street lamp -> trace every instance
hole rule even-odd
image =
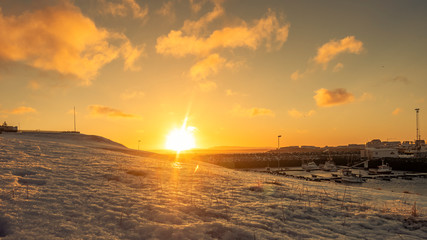
[[[279,154],[280,146],[280,139],[282,136],[283,135],[278,135],[278,148],[277,149]],[[280,156],[277,156],[278,164],[278,171],[280,167]]]

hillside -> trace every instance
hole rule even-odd
[[[84,136],[64,138],[52,135],[36,136],[13,134],[0,135],[0,235],[5,239],[304,239],[424,239],[427,234],[427,224],[425,220],[426,196],[377,190],[327,183],[310,182],[257,173],[236,171],[200,162],[181,162],[127,154],[120,145],[99,137]],[[113,151],[105,149],[122,149],[123,151]]]

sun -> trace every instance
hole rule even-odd
[[[193,132],[194,134],[195,127],[191,127],[191,126],[187,127],[183,126],[182,128],[178,129],[177,128],[173,130],[168,134],[166,142],[166,149],[173,150],[178,152],[195,148],[196,144],[195,143],[195,138]]]

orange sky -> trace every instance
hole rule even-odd
[[[231,146],[276,147],[278,135],[282,135],[281,145],[342,145],[352,143],[364,143],[374,138],[385,140],[413,140],[415,136],[415,108],[420,108],[421,138],[426,124],[427,56],[427,3],[423,1],[366,1],[362,4],[355,1],[195,0],[145,1],[132,0],[56,1],[2,0],[0,4],[0,81],[2,88],[0,107],[0,119],[24,129],[59,130],[73,130],[73,106],[77,111],[77,129],[83,133],[100,135],[134,148],[140,147],[147,150],[164,148],[168,133],[183,124],[184,119],[188,117],[187,126],[195,127],[196,147]]]

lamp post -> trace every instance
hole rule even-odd
[[[282,136],[283,135],[278,135],[278,148],[277,149],[279,154],[280,146],[280,139]],[[277,156],[278,164],[278,171],[280,167],[280,158],[281,157]]]

